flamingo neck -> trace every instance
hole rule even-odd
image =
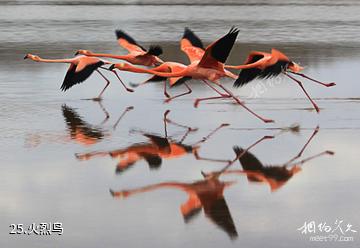
[[[127,55],[116,55],[112,54],[98,53],[92,53],[86,56],[97,57],[102,57],[111,58],[124,60],[128,60],[129,58],[129,56]]]
[[[38,62],[53,63],[73,63],[74,61],[74,59],[43,59],[41,58],[38,60],[31,59],[34,61]]]

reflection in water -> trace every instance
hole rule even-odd
[[[158,183],[134,189],[115,191],[110,189],[111,195],[116,198],[126,198],[135,194],[144,193],[163,188],[177,189],[184,192],[188,195],[187,201],[180,206],[180,210],[184,218],[186,223],[199,213],[203,209],[205,215],[221,229],[225,231],[232,240],[238,236],[235,225],[223,194],[225,189],[236,183],[233,181],[223,181],[219,180],[220,175],[235,174],[246,175],[250,182],[261,182],[268,183],[273,191],[277,190],[287,182],[293,175],[301,170],[301,165],[314,158],[327,154],[335,154],[331,151],[325,151],[302,160],[296,162],[302,155],[302,154],[311,141],[318,132],[319,128],[317,126],[313,133],[301,150],[297,155],[282,165],[269,166],[265,166],[253,155],[248,151],[252,148],[264,140],[274,138],[274,136],[265,136],[254,143],[245,149],[238,147],[233,147],[237,157],[226,164],[221,170],[208,173],[202,172],[204,179],[191,183],[187,183],[174,181]],[[228,170],[238,159],[244,170]],[[221,161],[226,162],[226,160]]]
[[[163,160],[177,158],[185,156],[189,154],[195,154],[196,159],[209,161],[213,159],[199,157],[196,152],[200,145],[206,141],[220,129],[228,124],[222,124],[208,135],[199,141],[191,145],[183,143],[188,135],[192,132],[198,131],[196,129],[174,122],[167,117],[170,111],[166,111],[164,114],[164,136],[153,134],[147,132],[137,131],[147,138],[147,142],[133,144],[125,148],[107,151],[98,151],[80,154],[75,154],[76,158],[80,160],[88,160],[97,157],[105,157],[109,156],[114,159],[118,160],[116,168],[116,173],[121,173],[132,167],[138,162],[143,160],[146,161],[150,169],[158,169],[162,164]],[[186,129],[186,131],[180,139],[175,139],[168,137],[167,124],[171,124]],[[212,160],[217,162],[220,160]]]
[[[187,223],[197,215],[200,213],[201,209],[203,209],[206,216],[220,228],[226,232],[232,240],[238,236],[235,225],[228,207],[223,195],[224,190],[233,184],[235,182],[224,182],[219,180],[220,173],[214,173],[207,175],[203,174],[204,178],[203,180],[196,181],[192,183],[174,182],[166,182],[147,186],[131,190],[117,191],[109,190],[114,197],[127,197],[138,193],[142,193],[164,188],[171,188],[180,190],[184,192],[189,196],[185,203],[181,204],[180,209],[186,223]]]
[[[308,140],[302,148],[298,154],[285,163],[278,165],[273,165],[265,166],[251,153],[239,147],[234,147],[234,150],[238,157],[243,170],[229,170],[223,173],[228,174],[245,174],[249,182],[259,182],[268,184],[273,192],[277,190],[288,182],[288,180],[294,176],[294,175],[302,170],[301,166],[306,162],[317,157],[327,154],[332,155],[335,153],[328,150],[299,161],[295,161],[301,157],[306,148],[314,137],[319,131],[319,127],[316,127],[314,131]]]
[[[75,110],[65,105],[62,106],[62,111],[68,131],[72,140],[74,140],[81,144],[86,145],[90,145],[94,144],[103,139],[105,135],[104,131],[99,127],[94,126],[86,122],[79,116]]]
[[[67,143],[71,141],[74,141],[79,144],[86,146],[92,145],[97,143],[110,135],[109,131],[102,128],[100,126],[106,123],[110,117],[109,113],[107,111],[99,101],[98,103],[105,115],[105,119],[101,123],[100,125],[96,125],[90,124],[83,119],[74,109],[66,105],[65,104],[61,106],[62,113],[67,129],[68,135],[50,133],[32,134],[27,137],[25,141],[26,146],[33,147],[39,145],[42,141],[58,143]],[[126,108],[122,113],[113,126],[113,129],[116,129],[117,125],[127,112],[133,109],[132,105],[131,107]]]

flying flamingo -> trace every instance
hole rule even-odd
[[[205,49],[202,44],[202,42],[189,28],[185,28],[183,36],[180,42],[180,46],[182,51],[187,55],[189,59],[191,64],[198,65],[205,53]],[[168,99],[164,100],[167,103],[176,98],[192,93],[192,90],[186,82],[188,80],[196,77],[190,76],[168,77],[159,76],[155,74],[153,77],[140,84],[133,84],[132,86],[136,87],[140,85],[144,84],[150,81],[161,81],[165,80],[169,77],[169,83],[171,87],[182,84],[184,84],[188,91],[177,95],[172,97],[168,93],[166,87],[166,82],[164,82],[164,94]],[[151,69],[152,71],[161,72],[181,73],[181,72],[188,68],[186,65],[176,62],[164,62],[161,66]],[[130,65],[124,64],[122,68],[118,65],[117,69],[141,73],[150,73],[150,71],[138,70]],[[237,79],[237,76],[229,71],[225,70],[224,72],[220,69],[219,73],[223,74],[218,77],[229,77],[233,79]],[[232,97],[227,94],[221,94],[213,87],[206,82],[210,87],[224,97]],[[217,62],[212,62],[208,57],[208,63],[214,64]],[[220,52],[220,48],[216,48],[219,50],[218,53]],[[219,68],[211,68],[216,70]],[[197,107],[197,100],[195,106]],[[230,52],[231,48],[230,49],[228,52]],[[219,67],[221,68],[221,64]]]
[[[314,131],[308,140],[302,148],[298,154],[288,161],[282,164],[274,165],[264,165],[251,153],[243,149],[236,146],[234,147],[234,151],[243,169],[244,170],[228,170],[222,173],[225,174],[245,174],[247,177],[249,182],[260,182],[265,183],[269,185],[272,192],[277,190],[281,187],[285,185],[294,175],[300,172],[302,168],[301,165],[313,159],[326,154],[331,155],[335,152],[327,150],[309,157],[300,161],[295,161],[301,157],[306,148],[314,137],[319,131],[319,127],[316,127]]]
[[[112,64],[111,62],[94,57],[81,56],[77,56],[73,58],[61,59],[43,59],[36,55],[31,54],[27,54],[23,59],[30,59],[36,62],[55,63],[69,63],[70,66],[65,76],[63,83],[60,88],[63,91],[65,91],[77,84],[81,83],[87,79],[94,71],[98,72],[101,76],[107,83],[98,96],[91,99],[95,101],[102,101],[102,96],[107,87],[109,86],[110,82],[100,71],[100,69],[110,70],[102,66],[106,64]],[[116,75],[120,82],[123,86],[128,92],[133,92],[134,90],[126,86],[122,81],[116,72],[111,71]]]
[[[150,66],[154,66],[162,64],[164,62],[156,56],[162,55],[162,48],[159,46],[150,46],[148,51],[143,47],[137,43],[134,39],[122,30],[116,30],[115,32],[119,45],[128,51],[129,53],[125,55],[119,55],[100,53],[94,53],[88,50],[78,50],[76,54],[80,54],[88,56],[102,57],[118,59],[124,60],[130,63],[138,65]]]
[[[195,61],[181,71],[168,73],[160,72],[155,70],[139,68],[125,63],[113,64],[109,69],[117,68],[117,69],[141,73],[148,73],[163,77],[181,77],[199,79],[219,94],[221,97],[201,98],[195,100],[195,108],[198,102],[202,100],[230,97],[252,114],[261,120],[266,123],[274,121],[272,120],[263,118],[250,109],[238,98],[218,81],[221,77],[230,76],[224,69],[224,64],[234,44],[239,31],[234,28],[232,28],[226,35],[209,45],[205,50],[204,54],[200,60]],[[220,92],[210,83],[213,83],[218,86],[226,92],[226,95]]]
[[[203,160],[215,162],[229,162],[229,160],[226,161],[199,157],[195,153],[199,148],[200,144],[204,143],[219,130],[228,124],[222,124],[206,136],[199,141],[193,144],[184,144],[184,142],[189,133],[198,130],[172,121],[167,116],[169,111],[164,112],[164,124],[165,136],[157,135],[146,132],[141,132],[142,135],[148,139],[148,142],[142,143],[137,143],[125,148],[107,151],[100,151],[78,154],[74,154],[78,160],[89,160],[98,157],[103,157],[108,156],[117,160],[116,173],[122,173],[133,166],[138,162],[144,160],[148,163],[150,169],[159,169],[164,159],[167,160],[185,156],[189,154],[194,154],[197,160]],[[184,128],[187,130],[181,139],[177,139],[169,138],[167,132],[167,123]]]
[[[205,54],[205,49],[201,40],[193,31],[186,27],[182,38],[180,42],[180,47],[183,52],[188,56],[190,63],[198,63]],[[178,77],[176,78],[169,78],[170,86],[184,84],[188,91],[177,95],[170,98],[166,90],[166,82],[164,82],[164,95],[169,98],[164,101],[169,102],[174,99],[191,93],[193,92],[186,82],[191,77]],[[176,62],[164,62],[163,67],[156,68],[156,71],[163,72],[178,72],[184,70],[187,66]],[[137,85],[131,85],[134,86],[138,86],[146,83],[152,81],[160,81],[165,80],[168,78],[155,75],[149,79],[144,82]],[[237,79],[237,75],[234,74],[227,70],[225,70],[225,76],[233,79]],[[168,66],[168,68],[165,67]]]
[[[336,85],[334,82],[330,83],[324,83],[306,76],[305,74],[299,73],[304,68],[289,59],[286,55],[275,49],[272,49],[270,55],[269,53],[254,51],[250,53],[244,65],[235,66],[227,65],[224,68],[241,69],[239,76],[234,83],[233,87],[240,87],[248,83],[257,78],[268,78],[275,77],[281,74],[285,75],[297,83],[301,88],[307,97],[310,101],[317,112],[321,112],[317,105],[309,95],[303,86],[302,82],[290,75],[291,74],[297,75],[303,77],[316,83],[322,85],[326,87],[330,87]]]

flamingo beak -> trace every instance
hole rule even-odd
[[[115,68],[115,64],[111,64],[111,67],[110,65],[109,70],[114,70]]]
[[[24,60],[28,58],[28,54],[27,53],[24,57]]]
[[[79,51],[76,51],[75,56],[79,55]]]

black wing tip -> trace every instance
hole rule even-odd
[[[238,146],[234,146],[233,148],[233,152],[234,151],[236,155],[238,155],[244,151],[244,149]]]
[[[205,49],[201,40],[190,28],[186,27],[185,26],[184,33],[182,39],[188,39],[191,43],[194,46],[203,49]]]
[[[249,80],[238,77],[234,83],[233,86],[234,88],[238,88],[243,86],[250,82],[252,80]]]
[[[151,45],[149,48],[149,49],[147,53],[151,55],[158,56],[162,54],[163,52],[163,50],[161,46],[157,45]]]
[[[125,32],[124,31],[120,29],[116,29],[115,32],[117,39],[118,39],[122,38],[126,40],[130,43],[136,45],[138,45],[134,38],[133,38]]]

